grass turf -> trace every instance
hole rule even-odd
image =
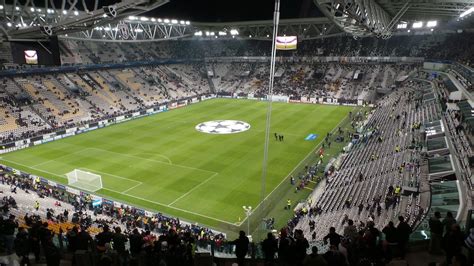
[[[95,192],[106,197],[172,215],[220,229],[237,223],[244,218],[243,205],[257,206],[260,201],[266,102],[246,100],[214,99],[175,110],[135,120],[3,155],[0,160],[3,164],[62,183],[68,183],[65,174],[75,169],[80,169],[101,175],[104,188]],[[314,148],[352,109],[351,107],[321,105],[274,103],[272,115],[272,132],[269,150],[269,162],[266,192],[270,193]],[[202,134],[194,129],[198,123],[211,120],[240,120],[251,124],[250,130],[241,133],[225,135]],[[286,135],[283,143],[274,140],[273,131]],[[306,136],[312,133],[320,135],[315,141],[305,141]]]

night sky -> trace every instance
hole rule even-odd
[[[261,20],[271,20],[273,16],[274,4],[274,0],[171,0],[170,2],[157,9],[147,13],[147,15],[165,18],[173,18],[203,22],[221,22],[238,21]],[[281,12],[280,16],[282,19],[289,18],[294,18],[317,17],[322,15],[313,2],[313,0],[281,0]]]

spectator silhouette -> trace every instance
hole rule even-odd
[[[247,255],[248,251],[249,244],[249,240],[244,231],[240,231],[239,234],[239,238],[231,242],[233,244],[237,247],[235,251],[237,259],[238,265],[241,266],[245,265],[245,256]]]

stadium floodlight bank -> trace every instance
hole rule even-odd
[[[81,170],[77,169],[74,170],[66,174],[68,181],[68,185],[73,186],[80,189],[92,192],[94,192],[103,188],[101,176],[96,174]]]

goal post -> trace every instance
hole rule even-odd
[[[102,179],[100,175],[85,171],[77,169],[74,169],[74,170],[66,174],[68,181],[68,185],[73,186],[77,188],[92,192],[102,189],[103,185],[102,184]]]

